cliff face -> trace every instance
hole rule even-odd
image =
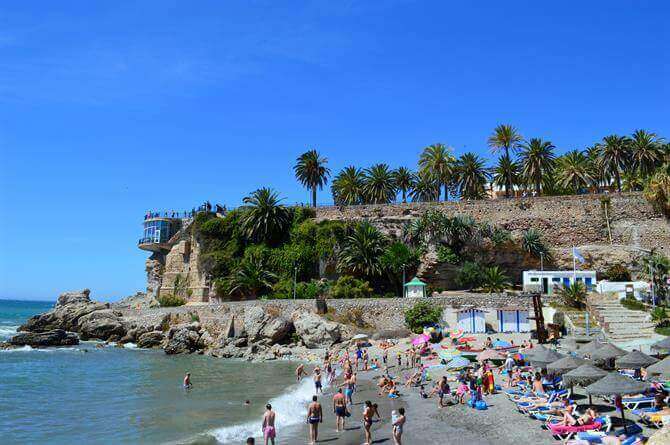
[[[576,245],[587,261],[581,268],[603,271],[611,264],[622,263],[634,271],[639,268],[640,249],[655,249],[670,255],[670,226],[665,218],[655,211],[639,192],[623,194],[566,196],[455,202],[419,203],[317,208],[316,220],[366,220],[390,235],[401,236],[404,224],[430,210],[438,210],[451,216],[468,215],[481,222],[488,222],[503,227],[519,237],[524,230],[534,228],[541,230],[546,241],[553,249],[554,264],[544,264],[548,268],[566,270],[572,268],[571,248]],[[175,283],[187,289],[189,301],[209,301],[210,283],[198,264],[200,246],[192,235],[187,223],[174,241],[171,249],[166,255],[154,254],[147,262],[148,293],[174,293]],[[420,268],[420,275],[435,288],[453,289],[456,267],[439,263],[428,255]],[[515,281],[520,281],[522,270],[541,267],[536,259],[501,250],[492,253],[491,261],[501,265]],[[609,204],[604,207],[603,198],[609,198]]]

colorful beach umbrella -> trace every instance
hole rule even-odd
[[[463,330],[459,329],[455,329],[451,331],[450,332],[449,334],[451,338],[457,338],[457,339],[463,336],[464,334]]]
[[[415,346],[425,344],[423,343],[427,343],[430,341],[430,337],[429,336],[424,334],[421,334],[414,339],[413,339],[411,343]]]

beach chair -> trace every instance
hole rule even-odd
[[[631,410],[635,410],[641,407],[645,406],[649,407],[653,406],[655,402],[655,398],[651,396],[643,396],[639,397],[633,397],[625,398],[627,397],[622,398],[622,403],[627,409]]]
[[[553,408],[558,407],[556,404],[560,399],[558,392],[552,392],[549,398],[545,402],[541,401],[535,402],[523,402],[517,403],[517,408],[520,412],[525,413],[532,411],[538,411],[549,410]]]
[[[565,426],[550,422],[545,425],[555,439],[560,440],[564,443],[573,438],[580,432],[586,432],[603,430],[608,431],[611,426],[611,420],[608,415],[605,417],[599,417],[589,424],[583,425]]]

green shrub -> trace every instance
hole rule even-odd
[[[431,302],[425,301],[417,303],[405,312],[405,324],[409,330],[415,333],[421,333],[424,327],[431,324],[440,322],[442,312],[440,308],[433,306]]]
[[[558,290],[558,296],[562,298],[566,305],[573,308],[580,309],[584,306],[587,294],[587,290],[585,285],[580,282],[575,282],[567,286],[561,286]]]
[[[645,311],[646,310],[646,306],[642,302],[638,301],[635,297],[627,297],[621,300],[621,304],[628,309],[633,310],[641,311]]]
[[[622,264],[618,263],[611,266],[606,270],[605,274],[608,280],[613,281],[619,282],[624,281],[631,281],[631,272]]]
[[[656,307],[651,311],[651,315],[652,321],[656,322],[660,322],[667,319],[668,317],[666,310],[664,307]]]
[[[490,293],[498,293],[502,292],[511,285],[508,276],[497,266],[483,268],[481,287],[483,291]]]
[[[175,307],[184,305],[186,302],[184,298],[170,294],[167,294],[158,296],[158,301],[162,307]]]
[[[455,279],[458,286],[468,289],[476,288],[481,286],[483,272],[481,267],[478,263],[474,262],[466,261],[462,266],[459,271]]]
[[[372,295],[373,289],[367,281],[361,280],[348,275],[344,275],[339,278],[330,288],[329,296],[332,298],[346,299],[353,298],[367,298]]]
[[[498,227],[494,227],[491,232],[490,238],[495,247],[499,247],[511,241],[512,237],[511,232],[503,228]]]
[[[460,258],[458,254],[457,254],[448,246],[441,245],[437,249],[437,260],[442,263],[446,263],[454,265],[460,263]]]
[[[321,282],[315,280],[308,282],[300,282],[296,283],[295,295],[296,299],[315,299],[327,291],[327,285]],[[277,282],[273,287],[273,292],[267,297],[270,299],[293,299],[293,280],[286,278]]]

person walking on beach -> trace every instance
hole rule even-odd
[[[267,404],[265,413],[263,419],[262,429],[265,441],[265,445],[268,445],[268,441],[270,441],[272,445],[275,445],[276,430],[275,429],[275,419],[276,415],[272,408],[271,404]]]
[[[339,388],[337,392],[333,397],[333,410],[336,417],[336,431],[339,432],[344,430],[347,411],[346,404],[346,400],[341,388]]]
[[[313,445],[317,442],[318,438],[318,427],[319,423],[322,423],[323,416],[322,415],[322,408],[320,404],[317,400],[317,396],[315,394],[312,399],[312,403],[309,405],[307,415],[307,421],[309,425],[310,433],[310,440],[309,444]]]
[[[318,365],[317,366],[314,370],[313,378],[314,380],[315,387],[315,391],[318,395],[319,392],[323,394],[322,385],[322,380],[321,382],[322,375],[321,370]]]
[[[371,430],[372,422],[373,410],[371,402],[368,399],[365,403],[365,408],[363,412],[363,423],[365,434],[365,441],[364,445],[372,445],[372,437]]]
[[[183,380],[183,387],[186,389],[191,389],[193,385],[192,385],[190,377],[191,376],[190,372],[187,372]]]
[[[346,402],[350,404],[351,405],[353,405],[353,398],[352,400],[354,384],[353,375],[350,377],[345,379],[344,383],[341,385],[344,389],[344,394],[346,398]]]
[[[306,374],[304,367],[304,363],[303,365],[302,363],[298,365],[295,372],[297,381],[299,382],[304,374],[305,376]]]
[[[446,395],[450,395],[450,389],[449,385],[447,381],[447,377],[443,376],[438,385],[438,408],[442,408],[446,406],[443,401],[444,396]]]
[[[392,427],[392,431],[395,445],[402,445],[402,441],[403,427],[406,421],[405,410],[402,406],[398,411],[399,415],[396,419],[393,420]]]

